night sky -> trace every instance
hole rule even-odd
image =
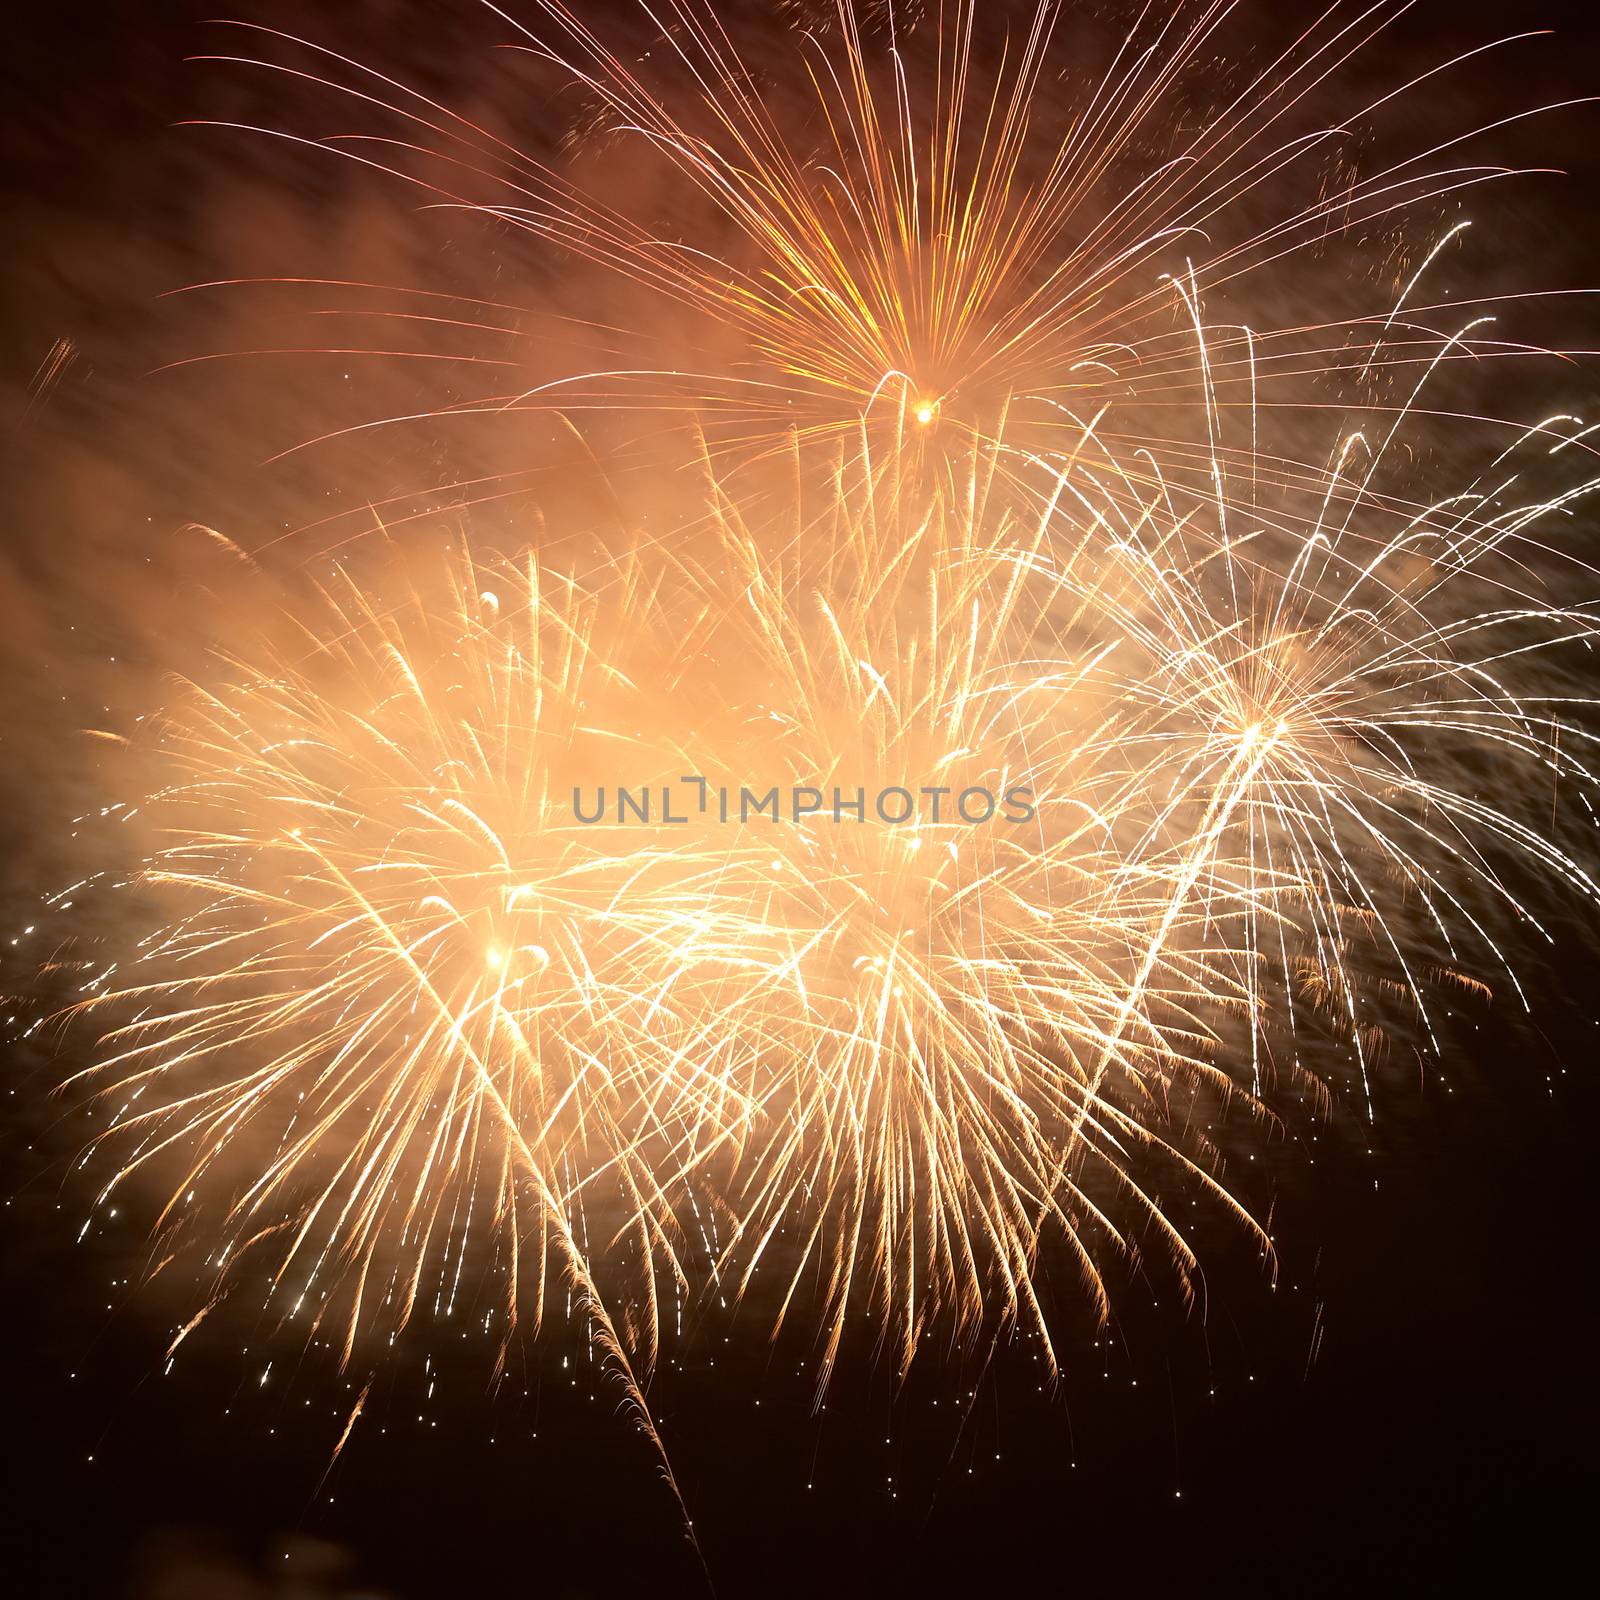
[[[1390,1594],[1581,1583],[1593,1560],[1593,1154],[1600,1122],[1594,925],[1559,913],[1555,948],[1517,948],[1532,1018],[1497,996],[1452,1008],[1437,1070],[1396,1051],[1375,1127],[1346,1102],[1321,1119],[1293,1106],[1238,1182],[1280,1252],[1276,1289],[1245,1241],[1220,1228],[1206,1236],[1204,1309],[1185,1309],[1161,1274],[1113,1276],[1111,1329],[1093,1328],[1065,1263],[1045,1263],[1065,1381],[1047,1396],[1026,1344],[978,1362],[919,1363],[900,1395],[868,1346],[849,1353],[825,1414],[812,1415],[803,1341],[768,1346],[715,1314],[677,1345],[651,1396],[718,1595],[1020,1593]],[[61,996],[33,976],[54,945],[5,943],[102,843],[67,820],[102,803],[100,756],[80,729],[124,726],[208,642],[210,617],[235,604],[229,565],[192,523],[268,550],[285,530],[415,487],[450,451],[453,471],[503,447],[372,436],[329,454],[265,465],[263,459],[352,405],[329,365],[267,358],[155,373],[196,350],[226,349],[279,310],[242,293],[194,304],[168,290],[243,272],[436,282],[469,241],[377,183],[184,120],[293,116],[226,66],[183,61],[216,48],[200,0],[29,3],[7,19],[4,60],[6,246],[1,317],[0,662],[8,687],[0,723],[0,985],[20,1026]],[[245,1322],[192,1344],[169,1376],[163,1354],[181,1309],[154,1283],[140,1218],[78,1240],[93,1188],[71,1170],[87,1126],[51,1090],[72,1066],[49,1028],[0,1047],[1,1367],[6,1433],[0,1585],[16,1596],[139,1596],[147,1600],[695,1593],[703,1580],[648,1456],[591,1367],[558,1336],[514,1352],[496,1383],[482,1341],[418,1330],[376,1373],[361,1424],[326,1479],[329,1454],[363,1379]],[[513,129],[533,147],[550,139],[559,108],[519,106],[515,70],[493,52],[506,29],[469,0],[266,0],[236,12],[324,38]],[[1564,168],[1477,203],[1490,280],[1600,284],[1600,117],[1583,108],[1506,135],[1507,158]],[[1485,5],[1423,1],[1381,48],[1425,64],[1515,25],[1560,30],[1488,90],[1533,105],[1600,91],[1600,68],[1578,0]],[[1546,408],[1594,412],[1600,385],[1581,362]],[[1564,340],[1595,348],[1596,311],[1566,310]],[[509,248],[484,269],[500,282],[526,267]],[[554,443],[534,452],[570,494]]]

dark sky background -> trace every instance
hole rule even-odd
[[[1275,1291],[1236,1240],[1219,1235],[1207,1257],[1207,1315],[1186,1314],[1159,1275],[1118,1285],[1110,1339],[1076,1320],[1061,1274],[1064,1388],[1046,1399],[1027,1350],[1005,1353],[976,1385],[930,1361],[896,1399],[883,1372],[854,1361],[821,1419],[789,1362],[711,1322],[683,1346],[654,1399],[719,1594],[1008,1592],[1030,1579],[1046,1594],[1440,1592],[1493,1579],[1521,1593],[1585,1573],[1593,1555],[1593,1179],[1599,1122],[1593,927],[1578,923],[1522,965],[1540,1002],[1533,1024],[1492,1003],[1452,1018],[1443,1086],[1397,1069],[1374,1132],[1347,1107],[1265,1150],[1249,1192],[1277,1238],[1283,1269]],[[7,237],[0,333],[0,665],[7,687],[0,727],[0,909],[18,931],[86,848],[66,820],[98,794],[96,757],[77,730],[126,716],[209,638],[207,608],[230,605],[228,559],[187,525],[203,522],[259,550],[285,530],[418,484],[417,441],[370,436],[342,453],[271,467],[262,459],[348,404],[330,364],[264,360],[151,376],[162,363],[256,333],[277,309],[243,295],[198,303],[161,298],[179,285],[239,271],[436,281],[469,238],[418,221],[393,194],[256,141],[170,125],[200,115],[272,121],[297,113],[224,69],[182,62],[214,47],[201,3],[60,0],[8,16],[3,64]],[[191,1597],[589,1595],[693,1592],[698,1575],[649,1460],[587,1371],[563,1372],[560,1346],[522,1353],[492,1394],[480,1348],[417,1343],[379,1371],[366,1414],[332,1475],[320,1481],[352,1393],[315,1358],[203,1340],[165,1377],[171,1309],[132,1281],[144,1259],[133,1236],[75,1242],[88,1197],[69,1172],[74,1134],[48,1090],[62,1069],[40,1036],[6,1048],[0,1160],[0,1412],[6,1428],[0,1584],[13,1595]],[[466,0],[288,0],[236,9],[388,65],[533,142],[550,137],[561,108],[521,104],[495,19]],[[1600,116],[1582,112],[1507,141],[1568,170],[1477,208],[1492,225],[1491,266],[1566,286],[1600,283]],[[1600,65],[1578,0],[1420,5],[1383,47],[1422,64],[1514,25],[1557,27],[1561,43],[1517,58],[1515,95],[1523,104],[1600,91]],[[0,928],[0,988],[23,995],[37,951]],[[1595,347],[1594,312],[1576,312],[1572,343]],[[57,342],[69,358],[41,390]]]

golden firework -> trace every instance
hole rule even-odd
[[[1050,141],[1037,138],[1059,4],[1041,0],[1012,50],[980,59],[973,5],[937,7],[878,51],[850,3],[803,40],[814,139],[801,146],[710,9],[676,0],[663,13],[664,88],[558,0],[539,0],[518,36],[598,108],[595,142],[639,140],[726,225],[727,251],[673,239],[429,100],[325,50],[321,80],[406,121],[411,137],[371,160],[731,331],[739,354],[721,365],[574,370],[461,408],[666,408],[698,419],[696,456],[660,484],[668,531],[562,565],[548,536],[512,561],[375,542],[274,636],[242,640],[159,723],[142,887],[160,916],[82,1010],[105,1030],[94,1068],[117,1172],[160,1176],[169,1249],[198,1246],[216,1286],[247,1280],[312,1329],[336,1319],[343,1347],[404,1326],[425,1292],[450,1300],[469,1251],[488,1250],[502,1288],[501,1336],[545,1311],[553,1262],[575,1288],[643,1426],[665,1304],[725,1296],[762,1312],[767,1330],[814,1324],[819,1400],[857,1312],[905,1370],[935,1325],[966,1341],[1023,1327],[1056,1368],[1042,1285],[1057,1240],[1104,1319],[1106,1253],[1159,1239],[1186,1294],[1199,1259],[1158,1174],[1206,1189],[1271,1252],[1209,1136],[1233,1106],[1263,1119],[1284,1075],[1320,1080],[1317,1044],[1352,1050],[1370,1116],[1373,1060],[1400,1012],[1429,1039],[1435,988],[1514,968],[1504,916],[1531,922],[1530,870],[1600,900],[1586,856],[1557,831],[1554,791],[1587,788],[1587,695],[1566,685],[1561,654],[1593,645],[1595,610],[1550,595],[1565,558],[1551,529],[1595,488],[1588,429],[1565,415],[1522,429],[1446,496],[1430,492],[1408,453],[1427,382],[1460,358],[1495,352],[1477,317],[1440,334],[1413,302],[1449,228],[1382,317],[1265,331],[1209,323],[1204,297],[1322,237],[1486,175],[1411,163],[1342,181],[1268,225],[1227,233],[1238,204],[1323,144],[1295,108],[1398,8],[1331,9],[1270,67],[1180,135],[1165,120],[1228,7],[1178,4],[1142,20]],[[1342,412],[1326,459],[1261,438],[1269,387]],[[1177,271],[1156,269],[1207,231],[1229,236]],[[462,319],[386,306],[397,322]]]

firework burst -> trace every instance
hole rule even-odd
[[[582,265],[582,308],[365,283],[300,282],[338,297],[319,311],[362,335],[325,353],[445,365],[452,398],[427,412],[358,420],[354,429],[531,411],[696,420],[722,457],[746,461],[817,443],[822,461],[869,423],[879,457],[932,484],[952,488],[975,439],[1072,456],[1142,491],[1157,456],[1164,493],[1206,503],[1217,464],[1268,483],[1299,484],[1327,469],[1300,459],[1294,420],[1331,403],[1390,418],[1419,368],[1547,354],[1497,333],[1487,313],[1442,343],[1422,272],[1467,225],[1438,223],[1447,206],[1513,170],[1471,155],[1480,136],[1518,115],[1421,141],[1390,126],[1419,85],[1529,36],[1513,34],[1375,91],[1356,75],[1407,5],[1330,6],[1306,28],[1291,27],[1249,68],[1227,58],[1229,5],[1196,0],[1132,9],[1123,29],[1080,39],[1061,0],[1032,0],[985,27],[972,0],[925,6],[797,5],[781,73],[705,0],[681,0],[606,24],[554,0],[538,0],[525,12],[487,5],[544,83],[582,96],[587,118],[566,155],[528,150],[388,75],[307,39],[249,24],[242,50],[204,58],[257,70],[375,119],[372,132],[316,138],[279,128],[252,129],[389,174],[430,208],[473,214],[508,239]],[[1294,322],[1263,308],[1304,304],[1308,274],[1345,308]],[[1250,412],[1252,428],[1221,447],[1207,421],[1219,411]],[[1350,311],[1351,265],[1382,287]],[[639,190],[674,194],[675,233]],[[599,284],[613,310],[602,322],[592,314]],[[1406,225],[1437,234],[1419,254]],[[1264,439],[1260,419],[1281,414],[1282,429]]]
[[[246,1280],[301,1326],[338,1325],[342,1349],[404,1327],[424,1293],[451,1300],[470,1251],[488,1250],[502,1286],[501,1335],[542,1316],[554,1271],[575,1286],[641,1424],[667,1303],[761,1302],[769,1331],[810,1324],[824,1394],[853,1313],[865,1310],[901,1377],[935,1325],[969,1344],[1021,1328],[1057,1363],[1040,1283],[1046,1239],[1061,1240],[1102,1320],[1105,1254],[1157,1238],[1188,1295],[1200,1261],[1154,1173],[1205,1189],[1272,1254],[1208,1136],[1221,1110],[1265,1118],[1284,1077],[1321,1079],[1311,1041],[1351,1050],[1370,1116],[1373,1060],[1397,1021],[1431,1045],[1436,987],[1516,974],[1505,921],[1537,924],[1524,884],[1538,872],[1600,903],[1586,855],[1522,801],[1541,784],[1589,799],[1587,697],[1561,687],[1562,655],[1592,646],[1595,609],[1549,598],[1582,568],[1550,532],[1595,488],[1588,429],[1562,415],[1521,430],[1448,496],[1421,485],[1423,386],[1462,358],[1528,352],[1489,340],[1479,317],[1439,334],[1410,271],[1386,313],[1264,332],[1208,321],[1204,299],[1325,239],[1501,174],[1415,158],[1325,187],[1266,227],[1236,225],[1245,197],[1294,182],[1333,134],[1300,128],[1301,104],[1400,9],[1335,7],[1177,133],[1173,116],[1229,7],[1150,9],[1040,149],[1060,6],[1044,0],[1006,52],[982,54],[973,6],[932,7],[879,50],[851,4],[802,37],[812,141],[802,147],[711,10],[674,0],[660,19],[661,83],[556,0],[539,0],[520,43],[591,97],[594,144],[640,142],[721,226],[691,248],[396,82],[314,46],[315,80],[405,122],[405,139],[336,145],[732,332],[735,361],[568,372],[454,409],[670,409],[700,424],[692,461],[675,460],[666,532],[559,567],[549,538],[513,561],[366,550],[269,642],[241,643],[159,723],[141,891],[160,914],[133,959],[79,1010],[102,1030],[94,1084],[116,1166],[101,1201],[138,1173],[161,1181],[164,1252],[198,1248],[218,1294]],[[1319,462],[1262,442],[1275,393],[1359,416]],[[376,314],[482,333],[485,303]]]

